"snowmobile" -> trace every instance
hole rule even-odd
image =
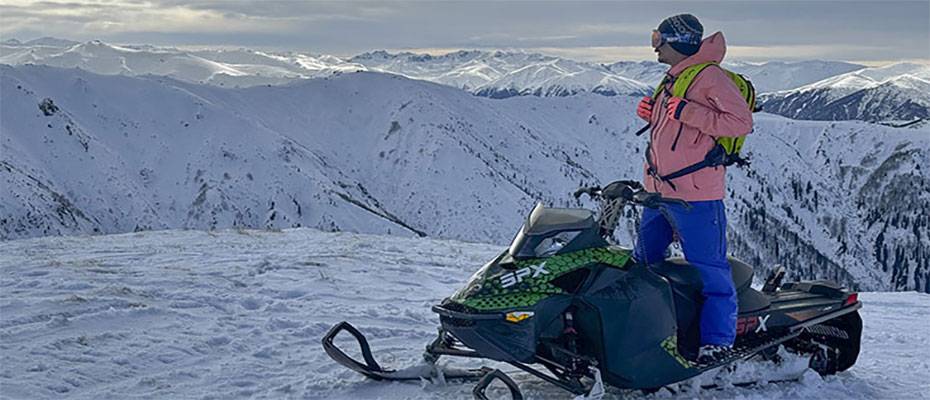
[[[858,357],[862,327],[857,294],[829,281],[782,282],[787,271],[779,266],[769,275],[760,291],[751,287],[754,268],[735,258],[729,258],[738,298],[737,338],[732,352],[710,363],[697,362],[702,285],[698,271],[681,258],[671,258],[647,266],[634,260],[631,250],[611,244],[613,232],[626,207],[635,205],[660,209],[670,203],[688,204],[645,191],[636,181],[616,181],[604,187],[584,187],[575,192],[575,198],[586,194],[599,203],[597,212],[582,208],[547,208],[537,203],[509,247],[478,270],[461,289],[431,308],[441,320],[437,337],[427,346],[422,366],[398,370],[384,368],[376,361],[363,334],[346,321],[333,326],[322,340],[326,353],[337,362],[374,380],[463,379],[478,380],[472,394],[478,399],[485,399],[488,386],[497,379],[505,384],[514,400],[524,398],[517,384],[500,369],[439,369],[435,363],[442,355],[488,359],[506,363],[587,400],[604,395],[606,386],[652,391],[752,357],[776,361],[778,348],[809,356],[809,367],[825,376],[850,368]],[[360,346],[362,361],[352,358],[334,344],[334,338],[343,331],[353,336]]]

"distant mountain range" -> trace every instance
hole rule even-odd
[[[229,50],[222,49],[190,50],[144,45],[114,45],[95,40],[83,43],[51,38],[45,38],[23,43],[13,40],[0,42],[0,64],[20,65],[27,64],[47,65],[65,68],[79,68],[100,74],[137,76],[146,75],[168,76],[183,81],[233,87],[244,87],[271,84],[285,84],[293,81],[331,75],[336,73],[366,70],[363,66],[350,64],[335,57],[293,53],[269,53],[247,49]]]
[[[650,92],[649,85],[614,72],[602,65],[575,61],[557,57],[532,53],[495,51],[460,51],[438,56],[405,53],[393,54],[378,50],[353,57],[348,61],[363,65],[374,71],[398,74],[414,79],[426,80],[464,89],[480,96],[498,98],[527,95],[544,96],[565,96],[588,92],[606,95],[644,95]]]
[[[553,56],[515,51],[459,51],[437,56],[411,53],[368,52],[346,59],[332,56],[290,52],[267,52],[248,49],[208,49],[192,50],[144,45],[114,45],[95,40],[83,43],[55,38],[42,38],[26,42],[11,39],[0,43],[0,64],[18,65],[37,64],[68,68],[79,68],[100,74],[137,76],[144,75],[166,76],[183,81],[229,87],[288,84],[302,80],[361,71],[384,72],[460,88],[476,95],[498,99],[519,96],[557,97],[593,93],[609,96],[647,96],[666,73],[667,67],[654,61],[624,61],[608,64],[581,62]],[[724,67],[749,77],[760,94],[759,103],[766,111],[796,119],[832,120],[905,121],[930,118],[930,65],[903,63],[873,68],[845,62],[811,60],[795,62],[776,61],[761,63],[726,61]]]
[[[824,120],[856,120],[875,121],[927,119],[930,115],[930,65],[907,63],[900,63],[882,67],[866,68],[835,76],[793,89],[764,94],[760,98],[760,102],[766,111],[797,119]]]

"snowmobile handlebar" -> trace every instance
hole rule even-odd
[[[645,207],[654,208],[658,208],[664,204],[676,204],[685,208],[686,210],[691,208],[690,204],[683,200],[663,197],[658,193],[649,192],[638,182],[630,180],[620,180],[611,183],[602,189],[600,186],[583,187],[578,189],[574,192],[574,198],[580,198],[582,194],[587,194],[591,199],[600,198],[607,201],[619,199],[627,202],[641,205]]]

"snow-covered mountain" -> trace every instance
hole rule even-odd
[[[620,95],[641,95],[649,92],[649,87],[641,82],[614,73],[602,65],[580,62],[552,56],[516,51],[473,51],[455,52],[439,56],[408,53],[393,54],[383,51],[370,52],[351,58],[350,62],[361,64],[374,71],[400,74],[410,78],[426,80],[464,89],[481,96],[499,98],[527,95],[544,96],[565,96],[583,93],[596,93],[609,96]]]
[[[837,75],[864,68],[866,66],[843,62],[812,60],[808,61],[788,62],[781,61],[759,62],[731,61],[725,60],[723,66],[730,70],[744,75],[750,79],[758,93],[791,89]],[[622,61],[604,66],[608,69],[622,76],[644,82],[653,87],[659,83],[669,67],[654,61]]]
[[[0,63],[13,65],[36,64],[68,68],[81,68],[98,74],[134,76],[147,75],[166,76],[189,82],[204,83],[221,86],[242,87],[270,84],[281,84],[299,80],[345,72],[364,70],[360,65],[348,63],[332,56],[320,56],[296,53],[269,53],[245,49],[229,50],[219,49],[192,51],[144,45],[113,45],[97,40],[81,43],[49,38],[22,43],[8,41],[0,44]]]
[[[0,179],[7,190],[0,193],[0,234],[6,239],[45,235],[179,228],[209,229],[227,227],[285,228],[302,226],[331,230],[432,236],[503,244],[509,241],[536,200],[554,206],[580,205],[568,196],[579,184],[603,183],[620,178],[640,178],[644,138],[631,135],[642,123],[634,117],[635,97],[588,94],[548,98],[528,96],[494,100],[433,83],[370,72],[339,75],[286,86],[233,89],[185,83],[162,77],[101,76],[78,70],[36,66],[0,67]],[[930,289],[930,239],[923,233],[930,224],[930,180],[920,167],[930,165],[930,141],[926,124],[899,129],[860,122],[796,121],[759,112],[745,149],[755,154],[750,170],[732,169],[729,173],[730,251],[758,266],[762,274],[781,262],[797,277],[827,277],[866,289]],[[621,228],[617,238],[629,244],[633,222]]]
[[[747,76],[752,82],[758,93],[762,93],[792,89],[838,75],[866,68],[864,65],[835,61],[808,60],[790,62],[780,61],[758,62],[732,61],[725,61],[724,66],[733,71]]]
[[[82,68],[99,74],[136,76],[150,74],[170,77],[184,81],[234,87],[243,87],[271,84],[281,84],[338,73],[371,70],[402,75],[410,78],[430,81],[464,89],[489,97],[508,97],[517,95],[562,96],[591,92],[607,95],[641,95],[649,89],[643,84],[612,73],[603,66],[525,52],[511,52],[461,51],[439,56],[405,53],[395,54],[379,51],[361,54],[348,60],[326,55],[264,52],[246,49],[228,50],[184,50],[143,45],[114,45],[95,40],[83,43],[47,38],[23,43],[11,39],[0,45],[0,64],[20,65],[37,64],[68,68]]]
[[[531,95],[544,97],[561,96],[569,96],[581,93],[595,93],[608,96],[637,96],[651,94],[650,88],[643,83],[616,75],[605,69],[593,67],[570,61],[560,59],[548,62],[529,65],[510,72],[496,79],[474,89],[474,93],[480,96],[495,98],[505,98],[515,96]]]
[[[383,50],[362,53],[347,60],[375,71],[394,73],[413,79],[421,79],[464,89],[469,91],[501,77],[505,74],[528,64],[551,61],[556,59],[537,54],[496,52],[492,53],[475,50],[454,52],[439,56],[406,52],[400,53],[390,53]]]
[[[143,45],[116,45],[95,41],[80,43],[56,38],[43,38],[24,43],[11,39],[0,44],[0,63],[13,65],[38,64],[69,68],[77,67],[101,74],[121,74],[133,76],[151,74],[171,77],[183,81],[237,87],[285,83],[342,72],[369,70],[402,75],[409,78],[429,81],[460,88],[482,96],[500,98],[523,95],[550,96],[564,96],[582,93],[596,93],[610,96],[648,94],[666,72],[667,66],[651,61],[632,62],[624,61],[606,65],[576,61],[563,58],[522,51],[459,51],[437,56],[422,54],[375,51],[361,54],[345,60],[333,56],[267,52],[246,49],[226,50],[220,49],[184,50]],[[789,89],[864,67],[856,64],[820,61],[758,63],[726,62],[727,68],[749,75],[760,92]]]
[[[383,51],[377,51],[356,56],[348,61],[364,65],[370,69],[383,72],[398,73],[411,78],[428,80],[465,89],[481,95],[499,98],[525,94],[544,95],[548,93],[575,93],[583,91],[614,95],[618,90],[604,90],[604,77],[614,80],[632,80],[652,88],[662,79],[669,66],[653,61],[622,61],[610,64],[583,63],[552,56],[512,51],[461,51],[438,56],[409,53],[394,54]],[[861,65],[842,62],[812,60],[796,62],[763,62],[724,61],[724,67],[750,77],[759,93],[794,88],[840,74],[860,69],[865,67]],[[544,82],[555,77],[564,82],[575,82],[573,90],[558,90],[557,85]],[[618,88],[626,94],[635,95],[635,90],[626,89],[629,84],[625,83]]]
[[[473,383],[375,382],[336,364],[324,353],[319,340],[332,325],[347,319],[365,333],[383,368],[402,368],[419,364],[425,345],[435,337],[438,319],[429,307],[457,290],[477,268],[500,252],[504,246],[431,239],[320,232],[309,228],[278,231],[229,230],[215,231],[163,231],[87,237],[52,237],[0,242],[0,339],[0,385],[4,399],[200,398],[243,399],[260,398],[365,399],[471,399]],[[736,398],[750,400],[835,398],[850,399],[909,399],[930,392],[928,319],[930,315],[930,294],[908,293],[859,293],[865,329],[858,361],[850,370],[823,378],[801,364],[797,382],[765,383],[776,378],[763,369],[759,385],[703,391],[687,383],[678,392],[662,391],[657,394],[609,389],[605,400],[650,399]],[[528,399],[566,399],[566,392],[505,364],[458,357],[443,357],[440,365],[501,368],[517,382]],[[341,336],[335,342],[346,350],[358,347]],[[503,388],[492,386],[492,398],[507,398]],[[740,372],[754,367],[751,362],[739,365]]]
[[[117,45],[96,41],[81,43],[57,38],[42,38],[23,43],[13,38],[0,43],[0,64],[19,65],[34,64],[83,69],[99,74],[135,76],[148,75],[166,76],[183,81],[229,87],[247,87],[261,85],[281,85],[334,74],[369,70],[394,74],[460,88],[480,96],[495,98],[519,96],[562,97],[585,93],[595,93],[608,96],[640,96],[649,94],[667,70],[666,66],[653,61],[624,61],[603,65],[520,51],[459,51],[437,56],[422,54],[375,51],[361,54],[346,60],[333,56],[286,52],[279,53],[240,49],[212,49],[190,50],[144,45]],[[813,61],[756,63],[727,60],[725,67],[750,77],[759,93],[774,92],[761,96],[761,104],[772,112],[797,119],[885,121],[925,118],[930,114],[928,66],[904,63],[875,68],[850,63],[812,60]]]
[[[930,65],[910,63],[899,63],[886,66],[862,69],[832,77],[794,89],[770,93],[760,96],[760,102],[766,111],[798,119],[827,120],[848,120],[853,119],[870,121],[927,119],[930,115]]]

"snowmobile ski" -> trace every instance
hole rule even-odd
[[[440,369],[436,364],[438,354],[427,352],[424,356],[423,363],[399,370],[391,369],[386,369],[380,366],[374,358],[367,340],[359,330],[347,322],[344,321],[332,327],[322,340],[325,352],[338,363],[371,379],[393,381],[405,381],[426,379],[431,380],[435,379],[446,380],[469,380],[480,379],[492,370],[486,367],[475,369]],[[342,331],[348,332],[359,344],[364,363],[358,361],[348,355],[334,344],[335,337]]]

